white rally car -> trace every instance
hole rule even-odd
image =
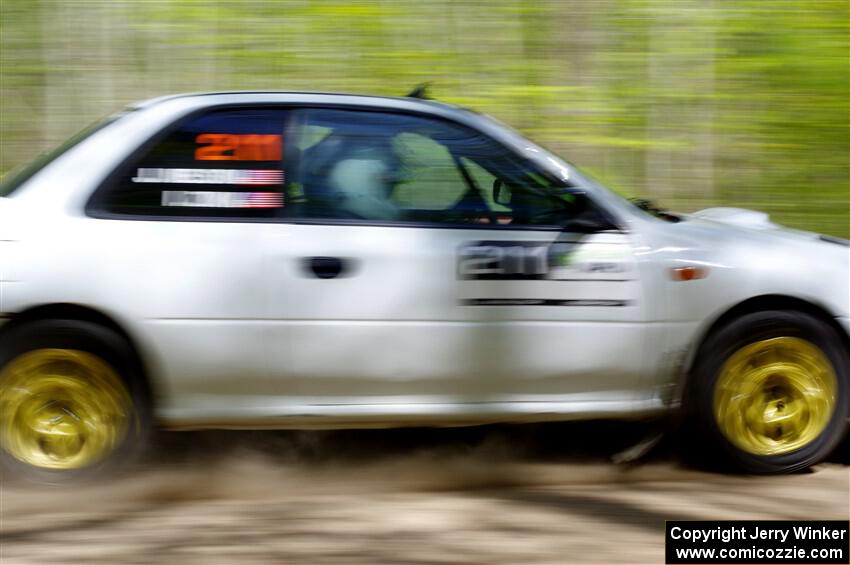
[[[806,467],[828,455],[845,433],[850,397],[848,241],[774,226],[763,213],[717,208],[690,215],[647,211],[606,190],[565,162],[493,119],[446,104],[418,99],[306,93],[256,92],[185,95],[157,99],[132,106],[3,181],[0,196],[0,460],[9,468],[60,476],[84,474],[130,456],[153,425],[169,428],[268,428],[450,425],[587,418],[638,418],[677,413],[701,449],[751,472],[780,472]]]

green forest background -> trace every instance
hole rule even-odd
[[[850,237],[850,4],[847,0],[500,0],[478,1],[422,0],[372,0],[367,2],[178,0],[110,1],[0,0],[0,173],[12,169],[91,122],[135,100],[174,92],[235,89],[323,90],[402,95],[418,83],[431,82],[433,97],[478,109],[516,127],[625,195],[649,197],[671,208],[688,211],[716,204],[768,210],[774,220],[791,226]]]

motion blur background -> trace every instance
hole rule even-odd
[[[234,89],[325,90],[402,96],[420,82],[432,82],[432,96],[491,114],[564,156],[623,195],[648,197],[684,212],[720,204],[761,209],[787,225],[848,238],[850,229],[850,0],[372,0],[367,2],[178,0],[0,0],[0,174],[24,163],[88,124],[140,99],[179,92]],[[0,476],[0,563],[400,563],[527,563],[661,563],[664,519],[793,519],[840,518],[848,515],[848,439],[830,461],[808,474],[761,478],[715,475],[678,467],[663,447],[639,467],[611,465],[611,455],[641,439],[644,429],[575,423],[537,428],[279,433],[189,432],[167,436],[148,472],[76,489],[8,488]]]
[[[718,204],[767,210],[781,224],[846,237],[850,236],[850,8],[848,0],[505,0],[241,1],[171,0],[121,1],[0,0],[0,173],[21,164],[85,126],[137,99],[186,91],[249,89],[326,90],[401,96],[418,83],[432,82],[432,96],[491,114],[552,149],[624,195],[649,197],[677,210],[690,211]]]

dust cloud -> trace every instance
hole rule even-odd
[[[628,464],[612,464],[617,454],[658,431],[647,424],[575,423],[444,429],[361,430],[294,432],[189,432],[160,434],[145,462],[116,476],[71,486],[44,486],[6,477],[0,485],[0,561],[3,565],[21,563],[400,563],[660,563],[663,558],[664,519],[847,519],[850,515],[850,450],[846,441],[828,463],[802,474],[778,477],[751,477],[711,473],[687,467],[674,457],[670,442],[663,441],[639,461]]]

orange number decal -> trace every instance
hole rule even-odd
[[[280,160],[282,156],[282,149],[281,136],[277,135],[240,135],[239,148],[236,153],[240,160],[261,160],[265,161]]]
[[[196,137],[196,143],[206,146],[197,148],[195,152],[195,160],[233,160],[235,151],[238,147],[238,136],[226,134],[201,134]]]
[[[196,144],[203,145],[195,150],[195,160],[228,160],[251,161],[273,161],[280,160],[282,156],[282,140],[280,135],[244,134],[246,135],[204,133],[196,136]]]

